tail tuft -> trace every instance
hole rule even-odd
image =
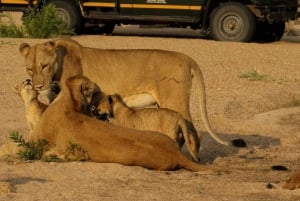
[[[242,139],[235,139],[231,141],[232,146],[239,147],[246,147],[247,146],[246,142]]]

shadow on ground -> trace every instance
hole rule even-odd
[[[246,142],[247,146],[243,148],[228,146],[222,145],[213,140],[209,134],[208,133],[204,133],[202,138],[201,145],[201,150],[199,154],[200,159],[201,163],[209,163],[209,164],[213,163],[216,158],[236,155],[239,151],[241,149],[248,149],[250,150],[254,148],[259,149],[266,149],[272,146],[277,146],[281,144],[280,139],[271,137],[264,136],[257,134],[246,135],[234,134],[218,134],[219,137],[224,140],[230,141],[236,139],[242,139]]]

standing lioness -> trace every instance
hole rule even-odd
[[[205,127],[212,137],[222,144],[228,145],[231,143],[225,142],[218,138],[212,130],[207,117],[205,88],[202,74],[200,68],[194,60],[183,54],[176,52],[160,50],[132,49],[115,50],[113,49],[100,49],[84,47],[74,40],[68,39],[60,39],[31,46],[25,43],[21,44],[19,49],[21,53],[25,58],[26,66],[27,71],[32,78],[35,90],[46,91],[50,86],[52,81],[59,81],[64,82],[70,77],[76,75],[84,75],[95,81],[103,90],[107,94],[112,94],[117,93],[121,95],[128,106],[136,106],[130,104],[130,99],[133,103],[132,97],[143,99],[141,96],[148,100],[142,100],[145,105],[138,105],[139,107],[147,105],[155,100],[160,107],[164,108],[168,108],[182,114],[185,119],[192,122],[189,106],[192,83],[192,77],[197,87],[198,106],[201,110],[201,116]]]
[[[85,86],[96,86],[86,77],[75,76],[70,78],[62,85],[61,92],[52,104],[47,109],[43,114],[39,124],[33,132],[33,139],[44,139],[48,141],[51,146],[50,149],[54,149],[58,153],[63,152],[70,143],[79,145],[87,152],[88,156],[92,161],[104,163],[118,163],[126,165],[130,165],[141,166],[149,169],[162,170],[172,170],[180,168],[184,168],[189,170],[196,171],[213,170],[212,166],[201,165],[188,160],[181,152],[175,142],[163,134],[157,132],[143,131],[115,126],[106,122],[99,121],[82,113],[86,103],[89,102],[84,94],[92,94],[93,88]]]

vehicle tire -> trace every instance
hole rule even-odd
[[[270,24],[266,22],[267,23],[257,23],[257,26],[254,40],[265,42],[272,42],[277,41],[281,39],[285,32],[285,22],[281,22]]]
[[[73,0],[63,0],[65,1],[59,0],[52,0],[47,3],[51,3],[55,5],[59,16],[60,17],[67,23],[67,27],[70,29],[72,29],[76,32],[74,33],[78,33],[82,32],[83,26],[83,19],[81,15],[80,11],[78,7]]]
[[[210,25],[211,37],[216,40],[223,41],[249,42],[253,37],[256,27],[256,22],[254,14],[244,5],[236,2],[229,2],[221,5],[214,10],[211,16]]]

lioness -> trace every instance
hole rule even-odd
[[[152,103],[154,99],[160,107],[170,109],[180,113],[187,120],[192,122],[189,107],[189,103],[193,78],[198,89],[199,105],[201,112],[201,116],[205,127],[212,137],[218,142],[225,145],[231,145],[232,143],[226,142],[218,138],[212,130],[207,117],[205,88],[202,73],[199,67],[195,61],[186,55],[176,52],[160,50],[132,49],[115,50],[113,49],[100,49],[84,47],[77,42],[71,39],[60,39],[31,46],[26,43],[21,44],[19,48],[21,54],[24,56],[26,64],[26,70],[32,78],[35,89],[39,91],[48,91],[52,81],[64,82],[70,77],[76,75],[84,75],[95,81],[103,90],[107,94],[117,93],[121,95],[128,106],[132,107],[131,103],[125,101],[128,100],[134,103],[136,98],[143,99],[144,105],[139,105],[139,107]],[[201,137],[199,135],[199,142]]]
[[[58,152],[65,150],[69,143],[78,144],[87,152],[88,156],[92,161],[106,163],[118,163],[126,165],[134,165],[156,170],[171,170],[183,168],[194,171],[214,170],[213,166],[200,165],[189,160],[182,154],[175,142],[165,135],[157,132],[143,131],[116,126],[103,121],[99,121],[82,113],[86,101],[85,94],[89,94],[92,90],[89,86],[94,84],[88,78],[79,76],[75,76],[67,79],[65,84],[61,85],[61,91],[57,98],[52,103],[43,114],[39,124],[33,132],[34,139],[46,139],[54,150]]]
[[[200,145],[198,139],[196,130],[192,124],[188,125],[187,121],[183,118],[181,114],[172,110],[165,108],[149,108],[139,109],[135,110],[126,106],[122,99],[119,95],[115,94],[108,97],[109,102],[111,106],[111,110],[109,110],[113,113],[109,115],[114,118],[110,118],[110,122],[116,125],[131,128],[142,130],[148,130],[160,132],[165,134],[177,142],[180,147],[182,147],[183,143],[186,142],[188,150],[192,157],[195,161],[199,161],[198,156],[198,152]],[[105,112],[107,109],[102,107],[107,104],[103,104],[99,103],[98,108],[97,114]]]

